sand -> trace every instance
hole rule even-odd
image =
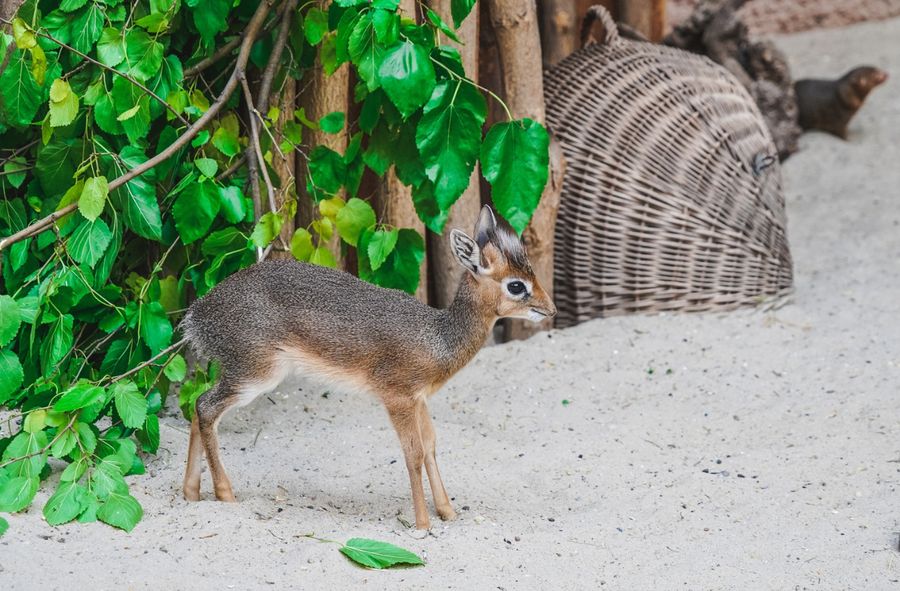
[[[900,125],[900,19],[780,38],[799,77],[830,74],[864,61],[886,67],[894,77],[874,94],[853,124],[849,143],[821,134],[806,135],[785,168],[791,239],[796,265],[796,291],[790,304],[773,311],[602,319],[516,343],[486,348],[432,400],[442,471],[460,517],[421,538],[397,519],[413,520],[402,453],[383,411],[374,400],[295,383],[229,416],[221,426],[221,443],[240,504],[210,502],[210,482],[204,473],[204,502],[187,503],[179,495],[188,426],[175,412],[163,419],[160,454],[148,460],[148,475],[129,479],[147,514],[131,535],[100,524],[48,527],[41,518],[44,491],[28,513],[9,517],[10,529],[0,540],[0,589],[50,589],[680,589],[894,589],[900,579],[898,554],[900,457],[896,390],[900,381],[900,149],[897,142]],[[423,555],[425,567],[376,572],[352,566],[333,546],[302,537],[306,533],[339,540],[360,536],[393,542]]]

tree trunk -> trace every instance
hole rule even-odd
[[[299,104],[304,108],[307,118],[314,121],[334,111],[347,112],[349,103],[349,64],[342,64],[330,77],[326,74],[317,56],[315,65],[309,70],[301,83],[303,87],[298,99]],[[300,174],[297,178],[298,196],[297,227],[306,227],[318,217],[315,203],[306,190],[306,182],[308,173],[306,157],[315,146],[322,145],[343,154],[348,146],[348,133],[346,117],[344,127],[340,133],[330,134],[304,128],[304,144],[307,154],[299,154],[296,169]],[[345,267],[341,254],[340,240],[336,234],[326,244],[331,251],[341,270]],[[330,3],[326,0],[320,0],[316,3],[326,12]]]
[[[422,234],[427,243],[428,238],[424,224],[418,216],[413,205],[411,188],[400,182],[396,175],[393,166],[383,177],[377,180],[377,187],[373,204],[379,221],[390,224],[399,228],[411,228]],[[428,257],[426,256],[420,267],[420,280],[415,296],[424,303],[428,303]],[[400,4],[401,14],[412,18],[416,18],[416,0],[402,0]]]
[[[428,233],[429,263],[432,281],[431,289],[432,305],[442,308],[449,306],[455,295],[463,270],[452,255],[447,237]],[[447,229],[458,228],[470,233],[476,223],[481,206],[479,180],[479,169],[476,165],[467,188],[450,210],[446,226]],[[457,33],[463,44],[457,44],[446,38],[445,42],[456,47],[460,52],[466,74],[473,81],[478,81],[478,10],[473,10],[460,27]],[[430,0],[429,5],[445,22],[452,23],[450,6],[451,0]]]
[[[542,73],[533,66],[542,61],[535,0],[525,0],[513,3],[502,0],[488,0],[491,22],[495,31],[503,76],[504,98],[514,117],[519,118],[527,117],[544,124],[545,120],[545,111]],[[554,232],[561,188],[561,181],[564,164],[561,151],[555,146],[551,149],[550,176],[540,203],[523,235],[529,257],[538,279],[552,298],[553,290],[553,248]],[[548,319],[539,324],[527,324],[521,320],[508,320],[505,333],[507,338],[526,338],[537,331],[552,327],[552,320]]]
[[[576,0],[542,0],[540,5],[541,11],[541,36],[543,52],[543,66],[545,70],[553,66],[572,53],[577,47],[577,29]]]
[[[666,24],[665,0],[618,0],[618,14],[617,18],[633,28],[652,42],[660,42],[664,35]]]

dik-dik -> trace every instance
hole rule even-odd
[[[430,528],[422,481],[423,464],[428,476],[437,513],[444,520],[454,519],[455,513],[441,479],[435,457],[435,432],[427,407],[427,399],[475,356],[498,317],[517,317],[537,321],[555,315],[557,309],[535,277],[521,241],[505,221],[498,219],[487,205],[481,211],[473,239],[455,228],[449,235],[453,254],[465,271],[453,303],[445,310],[434,309],[399,291],[380,288],[340,271],[292,261],[274,261],[257,264],[232,275],[191,306],[183,322],[183,331],[199,357],[220,361],[222,374],[217,384],[198,399],[193,417],[183,489],[186,500],[200,500],[200,457],[205,450],[217,500],[235,502],[233,490],[218,454],[217,426],[226,409],[247,404],[261,394],[274,389],[289,374],[295,372],[341,388],[372,393],[383,402],[401,442],[409,475],[417,529]]]

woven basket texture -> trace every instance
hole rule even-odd
[[[665,46],[621,39],[607,11],[595,6],[605,30],[605,39],[575,52],[544,75],[548,124],[562,145],[567,165],[555,236],[555,298],[559,311],[557,326],[568,326],[596,317],[643,312],[720,310],[755,304],[789,292],[792,285],[792,262],[786,235],[786,221],[780,169],[772,139],[753,100],[737,80],[709,59]]]

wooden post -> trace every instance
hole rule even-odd
[[[618,14],[617,19],[632,27],[653,42],[660,42],[664,35],[666,24],[666,0],[618,0]]]
[[[438,235],[428,232],[428,258],[432,281],[431,292],[433,306],[444,308],[450,305],[455,295],[463,270],[456,261],[451,252],[447,235]],[[470,234],[477,220],[481,205],[479,182],[479,169],[477,164],[470,178],[469,186],[450,210],[446,229],[459,228]],[[456,47],[460,52],[466,74],[473,81],[478,81],[478,10],[473,10],[461,25],[457,33],[463,44],[459,45],[446,38],[442,41]],[[429,5],[445,22],[452,23],[451,14],[451,0],[430,0]]]
[[[501,0],[488,0],[491,23],[496,35],[503,77],[504,98],[514,117],[521,118],[527,117],[542,123],[546,123],[542,72],[534,65],[542,62],[540,41],[535,0],[520,0],[516,2]],[[523,235],[529,257],[538,279],[552,298],[553,288],[553,244],[556,219],[562,183],[562,174],[565,166],[561,151],[555,144],[550,151],[550,175],[539,205]],[[538,324],[527,323],[521,320],[511,320],[506,324],[506,338],[526,338],[539,330],[552,327],[552,319]]]
[[[373,203],[379,221],[390,224],[398,228],[411,228],[423,235],[427,242],[428,238],[424,224],[418,216],[413,205],[411,188],[400,182],[392,166],[378,183]],[[420,281],[415,296],[424,303],[428,303],[428,255],[420,265]],[[401,0],[400,7],[402,15],[416,18],[416,0]]]
[[[577,31],[576,0],[542,0],[540,6],[540,13],[541,37],[543,53],[543,66],[545,70],[550,68],[569,55],[577,48]]]
[[[314,121],[334,111],[347,112],[349,103],[349,64],[343,64],[330,76],[326,75],[318,58],[315,64],[307,73],[300,85],[305,85],[298,99],[299,104],[304,108],[307,118]],[[307,171],[306,154],[298,154],[297,170],[298,204],[296,226],[306,228],[317,216],[313,199],[306,191]],[[320,131],[304,129],[304,144],[312,148],[319,145],[324,145],[342,154],[346,151],[348,142],[347,119],[341,132],[330,135]],[[340,239],[335,234],[327,244],[338,264],[338,268],[344,269],[344,265],[340,255]],[[318,0],[317,4],[324,10],[328,10],[329,0]]]

